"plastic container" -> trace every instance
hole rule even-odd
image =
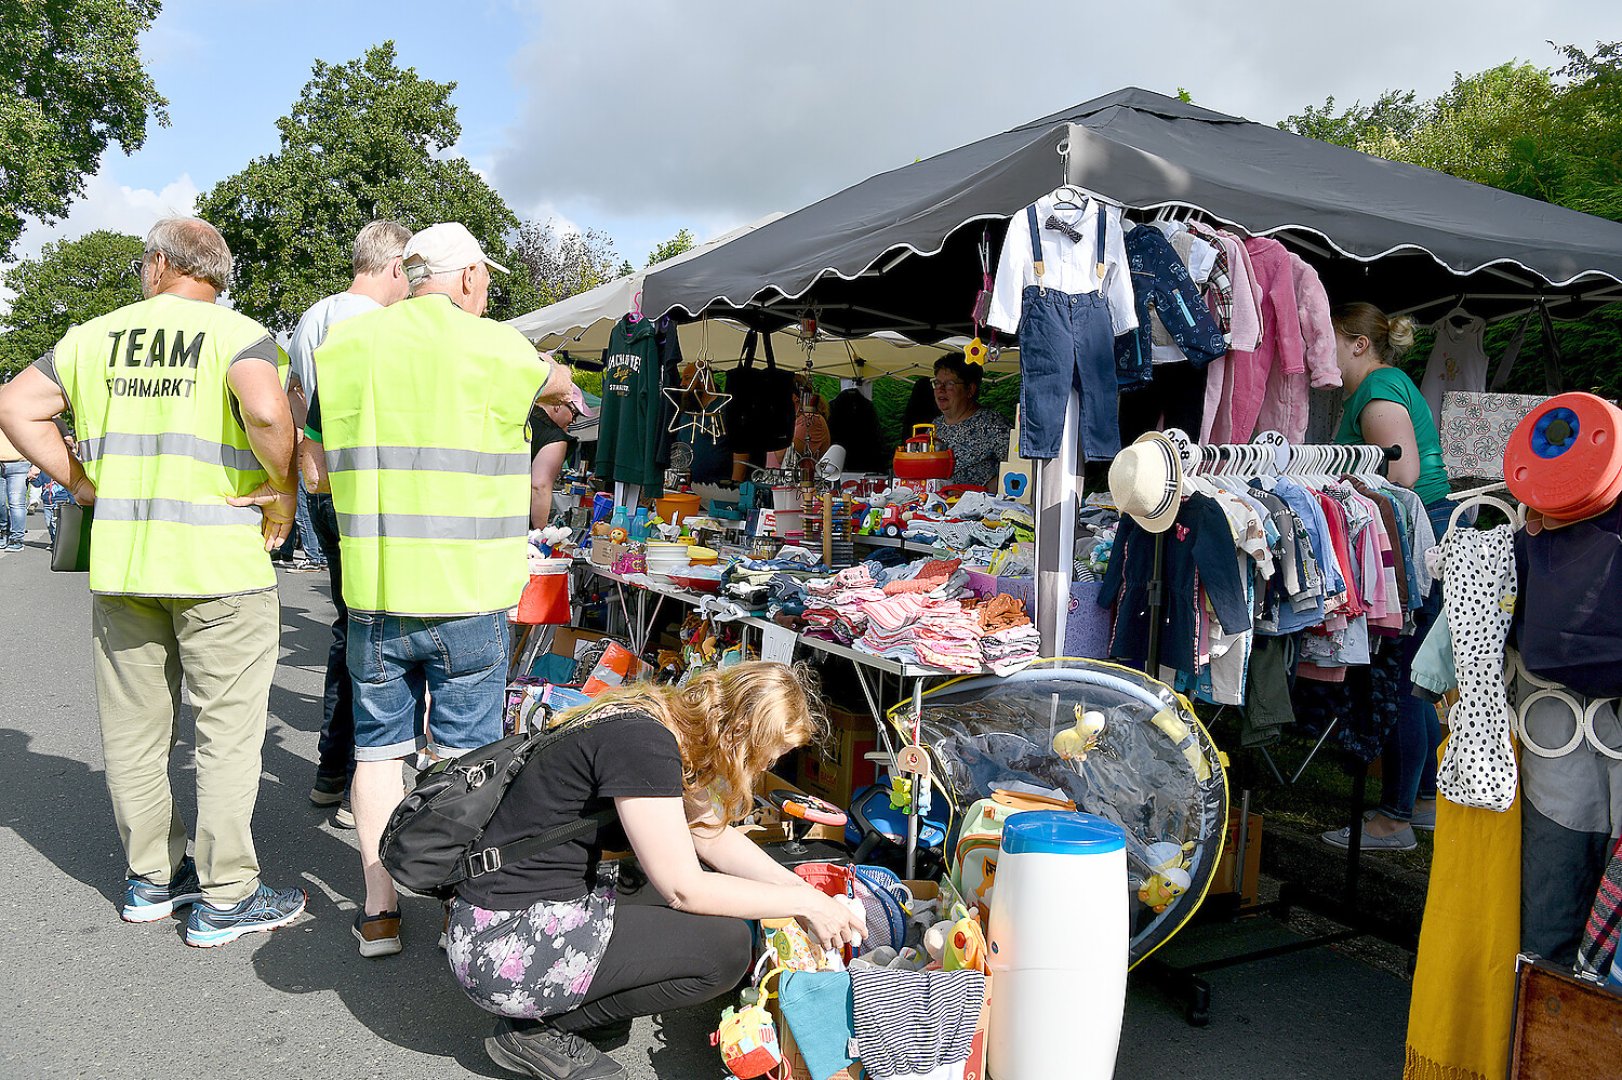
[[[662,520],[670,524],[679,523],[683,518],[695,516],[700,512],[701,498],[695,494],[682,492],[667,494],[655,501],[655,511]]]
[[[1010,816],[1003,829],[988,935],[988,965],[995,981],[990,1006],[987,1066],[993,1080],[1111,1080],[1114,1073],[1124,1007],[1129,941],[1128,887],[1124,835],[1118,826],[1094,815],[1060,811],[1031,811]]]
[[[1554,520],[1577,521],[1603,511],[1622,494],[1622,411],[1595,395],[1577,392],[1557,395],[1537,405],[1518,423],[1504,453],[1504,476],[1511,493],[1520,501]]]

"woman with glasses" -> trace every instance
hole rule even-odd
[[[983,370],[981,366],[966,363],[961,354],[951,354],[938,360],[934,367],[933,391],[940,414],[935,421],[937,442],[953,451],[955,462],[951,483],[994,491],[1001,463],[1008,451],[1010,423],[994,410],[982,407],[979,402]]]
[[[549,524],[553,511],[553,488],[570,453],[578,441],[567,433],[570,425],[583,414],[581,391],[575,386],[573,398],[563,404],[551,405],[535,402],[530,415],[532,461],[531,472],[531,528],[544,528]]]

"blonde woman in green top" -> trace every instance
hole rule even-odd
[[[1452,507],[1445,499],[1449,486],[1433,417],[1417,386],[1395,365],[1414,342],[1413,322],[1405,316],[1390,318],[1370,303],[1337,306],[1331,317],[1336,332],[1337,360],[1347,397],[1336,442],[1401,447],[1402,453],[1388,468],[1389,479],[1411,489],[1422,498],[1437,539],[1445,532]],[[1438,582],[1415,618],[1415,632],[1401,641],[1400,675],[1396,691],[1398,713],[1385,740],[1382,798],[1379,808],[1365,816],[1361,844],[1364,851],[1407,850],[1417,845],[1413,829],[1435,829],[1436,766],[1442,731],[1434,707],[1412,695],[1411,673],[1413,657],[1440,609],[1442,591]],[[1324,833],[1323,840],[1339,848],[1349,845],[1349,827]]]

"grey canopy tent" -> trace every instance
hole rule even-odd
[[[1473,311],[1490,319],[1518,312],[1542,297],[1557,317],[1573,317],[1622,297],[1622,225],[1413,166],[1395,163],[1136,89],[1126,89],[862,182],[749,233],[705,255],[647,276],[644,309],[691,317],[724,314],[763,326],[778,325],[814,309],[825,328],[852,336],[890,329],[924,341],[965,333],[980,278],[975,250],[983,232],[998,246],[1006,219],[1065,179],[1139,210],[1187,207],[1252,234],[1273,236],[1313,262],[1334,300],[1366,299],[1388,309],[1438,316],[1464,295]]]
[[[647,274],[643,309],[687,319],[722,315],[768,330],[812,314],[822,328],[853,337],[889,330],[923,343],[970,331],[974,296],[981,286],[977,248],[984,237],[997,257],[1006,220],[1061,183],[1078,185],[1140,211],[1196,211],[1245,233],[1273,236],[1314,264],[1333,301],[1368,300],[1386,309],[1436,318],[1464,299],[1472,312],[1494,320],[1544,304],[1557,317],[1573,317],[1622,298],[1622,224],[1285,132],[1132,87],[861,182],[686,262]],[[1059,459],[1036,463],[1037,614],[1047,656],[1061,639],[1071,566],[1079,466],[1075,438],[1065,437]],[[1065,430],[1076,431],[1080,398],[1071,393]]]

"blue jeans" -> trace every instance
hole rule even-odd
[[[1110,461],[1120,449],[1118,393],[1111,315],[1105,297],[1101,293],[1069,294],[1032,285],[1024,288],[1019,333],[1021,381],[1020,416],[1020,453],[1029,460],[1058,458],[1063,437],[1064,419],[1071,390],[1079,391],[1081,399],[1081,445],[1085,461]]]
[[[1437,793],[1437,756],[1442,740],[1440,719],[1432,702],[1412,696],[1411,670],[1414,657],[1440,612],[1442,604],[1441,581],[1436,581],[1422,608],[1416,613],[1414,634],[1403,640],[1403,683],[1399,690],[1406,695],[1403,710],[1388,736],[1384,747],[1385,779],[1379,812],[1397,821],[1411,821],[1416,799],[1435,800]],[[1443,499],[1426,505],[1426,510],[1438,542],[1445,535],[1454,505]]]
[[[295,519],[300,542],[310,560],[316,563],[323,563],[328,560],[318,530],[314,529],[308,495],[302,483],[297,486],[297,507]]]
[[[32,467],[26,459],[0,464],[0,478],[3,478],[5,507],[4,513],[0,515],[0,538],[6,547],[21,547],[24,541],[27,519],[27,476]]]
[[[505,612],[435,619],[349,611],[346,664],[353,681],[356,761],[395,760],[427,747],[444,757],[498,741],[502,734],[509,643]],[[425,735],[421,718],[430,698]]]

